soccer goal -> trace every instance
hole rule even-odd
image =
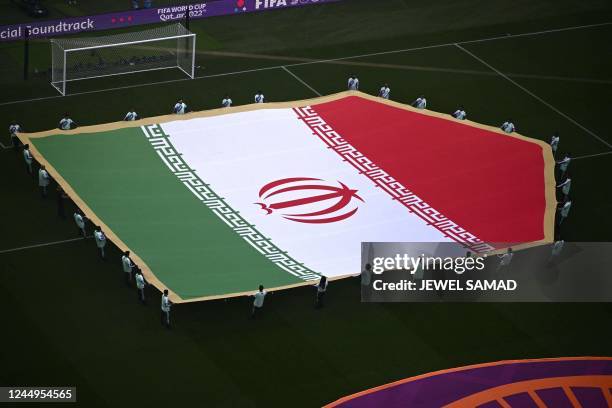
[[[191,78],[194,77],[196,35],[180,24],[171,25],[142,31],[125,33],[107,36],[85,38],[51,39],[52,58],[51,83],[62,95],[66,95],[66,87],[68,82],[73,81],[157,70],[178,68]]]

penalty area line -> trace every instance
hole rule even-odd
[[[320,93],[315,89],[295,74],[291,71],[285,66],[280,67],[298,81],[314,93],[319,96],[323,95]]]
[[[585,155],[574,157],[573,156],[572,160],[576,160],[589,158],[603,156],[612,154],[612,150],[606,152],[593,154]]]
[[[42,247],[62,244],[71,242],[80,241],[90,238],[90,235],[84,238],[82,237],[64,240],[50,242],[20,247],[3,250],[0,250],[0,254],[15,252],[25,250]]]
[[[612,149],[612,145],[596,134],[563,112],[558,109],[515,81],[499,70],[459,44],[459,43],[453,44],[459,49],[490,69],[495,72],[508,81],[549,108],[563,117],[602,143]]]

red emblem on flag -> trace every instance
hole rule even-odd
[[[357,212],[358,208],[354,203],[354,199],[364,202],[362,198],[357,195],[357,190],[348,188],[343,182],[338,181],[339,186],[330,185],[318,178],[296,177],[277,180],[264,185],[259,192],[259,196],[262,201],[254,204],[260,205],[267,215],[277,212],[282,212],[283,218],[297,222],[318,224],[336,222],[349,218]],[[288,213],[283,211],[294,207],[302,207],[304,212],[299,211]]]

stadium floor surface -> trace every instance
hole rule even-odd
[[[108,263],[98,261],[92,240],[77,240],[73,223],[57,218],[54,200],[40,200],[34,181],[26,175],[21,157],[4,148],[0,153],[2,181],[2,209],[0,243],[0,287],[5,307],[0,353],[3,366],[0,376],[2,384],[76,384],[81,407],[151,406],[206,403],[211,406],[274,406],[290,400],[292,406],[317,407],[348,394],[406,377],[459,366],[508,359],[611,354],[610,304],[359,304],[357,281],[347,280],[333,284],[324,310],[312,310],[313,294],[308,287],[270,296],[263,320],[247,321],[249,305],[246,299],[179,306],[173,311],[176,327],[170,332],[160,331],[158,293],[151,292],[148,306],[139,307],[134,289],[123,288],[118,251],[110,250]],[[567,241],[610,241],[612,193],[600,180],[612,166],[609,129],[610,71],[609,45],[612,11],[606,2],[500,1],[484,9],[479,1],[439,2],[432,13],[431,3],[410,3],[398,0],[353,0],[332,5],[235,18],[211,19],[191,26],[202,39],[197,59],[201,78],[192,82],[165,73],[88,82],[71,89],[72,95],[59,99],[42,73],[49,60],[48,42],[31,43],[31,80],[22,82],[22,43],[0,46],[1,66],[0,124],[18,120],[29,133],[52,128],[66,110],[82,126],[116,121],[134,106],[143,117],[167,114],[178,97],[184,97],[195,111],[217,107],[223,94],[229,91],[236,104],[249,103],[255,90],[263,88],[269,100],[286,101],[311,97],[341,91],[351,70],[359,75],[365,92],[375,94],[382,81],[391,84],[393,100],[408,102],[424,92],[435,111],[450,112],[463,103],[472,120],[496,126],[512,116],[520,132],[547,141],[554,130],[561,131],[561,152],[570,151],[577,159],[572,164],[574,208],[562,231]],[[300,62],[293,59],[312,59],[311,63],[289,67],[309,88],[278,66]],[[500,72],[495,71],[452,44],[457,43]],[[7,135],[0,135],[3,146],[10,144]],[[479,12],[464,12],[475,6]],[[338,57],[346,59],[320,63]]]

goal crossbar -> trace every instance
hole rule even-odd
[[[116,43],[103,45],[98,45],[85,47],[75,48],[66,49],[67,52],[70,52],[86,50],[96,49],[129,45],[135,45],[143,43],[156,42],[163,40],[179,39],[182,38],[194,37],[196,36],[195,32],[190,34],[179,35],[173,36],[160,38],[156,38],[145,40],[133,41],[120,43]],[[55,42],[57,40],[52,39],[51,42]]]

